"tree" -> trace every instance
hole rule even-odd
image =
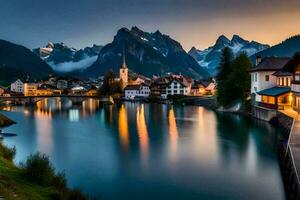
[[[231,49],[227,47],[224,47],[221,54],[221,60],[219,68],[219,72],[216,78],[217,82],[218,90],[217,95],[217,99],[220,104],[223,104],[224,100],[225,102],[226,95],[228,95],[226,91],[226,81],[231,71],[231,65],[233,57],[233,55]]]
[[[252,64],[248,57],[245,53],[243,53],[238,56],[235,59],[232,63],[231,67],[231,71],[225,84],[226,90],[226,91],[231,92],[227,94],[227,98],[225,98],[224,104],[227,105],[231,103],[233,101],[240,101],[243,103],[245,102],[246,98],[250,95],[251,79],[249,72],[252,66]]]
[[[115,75],[113,71],[111,70],[110,70],[105,74],[103,83],[99,91],[100,94],[103,95],[108,95],[112,94],[112,87],[115,81],[116,76]]]

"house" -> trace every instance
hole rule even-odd
[[[62,90],[69,88],[68,87],[68,81],[64,79],[58,79],[56,83],[56,85],[57,89]]]
[[[168,83],[169,85],[170,80],[168,78],[164,77],[161,77],[153,79],[150,85],[150,89],[151,93],[152,96],[159,97],[165,99],[167,98],[166,90]]]
[[[24,83],[19,79],[17,80],[10,85],[10,90],[13,92],[19,93],[23,94],[24,92]]]
[[[39,84],[35,83],[25,83],[24,86],[24,96],[37,96],[37,92]]]
[[[4,96],[3,95],[5,91],[5,88],[1,86],[0,87],[0,96]]]
[[[205,91],[206,86],[200,82],[201,83],[194,83],[191,88],[191,93],[189,93],[193,96],[201,96],[205,95],[206,89]]]
[[[191,86],[184,78],[180,79],[178,78],[174,78],[167,84],[166,93],[167,97],[169,95],[189,95],[191,90]]]
[[[215,93],[216,88],[216,84],[214,80],[210,80],[208,81],[197,81],[192,85],[190,95],[195,96],[212,95],[216,94]]]
[[[259,56],[256,61],[256,66],[250,70],[251,78],[251,94],[252,104],[256,106],[264,107],[270,109],[282,109],[282,105],[283,106],[289,103],[288,98],[290,91],[290,87],[292,79],[292,74],[284,70],[285,65],[289,62],[289,58],[268,57],[261,59]]]
[[[149,97],[150,93],[150,87],[147,85],[143,83],[142,84],[136,85],[129,85],[124,88],[125,94],[125,99],[129,100],[133,100],[139,98],[145,98]]]
[[[288,61],[284,67],[283,70],[285,73],[286,74],[290,75],[291,73],[291,76],[287,76],[288,75],[283,76],[286,80],[284,83],[283,79],[281,83],[286,84],[285,86],[290,88],[291,91],[289,95],[289,99],[287,99],[291,102],[291,106],[293,110],[300,114],[300,53],[296,53],[293,58]],[[287,77],[289,78],[291,77],[291,81],[288,80]]]
[[[43,84],[39,85],[36,91],[36,96],[45,96],[60,95],[63,93],[63,90],[56,89],[56,87],[51,85],[46,84]]]
[[[76,86],[71,88],[70,93],[73,95],[83,95],[89,90],[87,88],[83,86],[78,85]]]

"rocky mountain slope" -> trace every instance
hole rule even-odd
[[[191,56],[187,54],[179,43],[168,36],[161,33],[162,32],[157,31],[153,33],[144,32],[136,27],[134,27],[130,30],[124,27],[118,31],[113,41],[102,48],[96,62],[90,67],[83,71],[83,74],[87,76],[100,76],[110,69],[112,69],[117,73],[122,62],[122,58],[123,52],[125,52],[127,65],[131,71],[150,77],[154,75],[161,75],[169,72],[180,73],[197,78],[205,78],[209,76],[209,73],[198,64]]]
[[[269,46],[264,44],[261,44],[257,42],[253,41],[249,41],[244,39],[237,35],[234,35],[231,40],[226,37],[223,35],[219,37],[214,45],[204,50],[199,50],[194,47],[189,51],[189,53],[199,64],[200,65],[206,68],[212,75],[216,75],[218,66],[220,61],[221,52],[224,47],[229,47],[232,51],[234,55],[238,55],[240,53],[244,52],[249,56],[253,55],[258,52],[263,50],[269,48]]]
[[[49,64],[55,71],[60,72],[66,73],[84,69],[92,65],[97,59],[99,53],[102,47],[98,45],[94,45],[91,47],[87,47],[83,49],[78,50],[74,48],[68,46],[63,43],[54,43],[49,42],[45,47],[37,48],[32,51],[39,56]]]
[[[45,62],[37,56],[30,50],[23,46],[12,43],[4,40],[0,40],[0,80],[9,82],[19,78],[25,78],[28,76],[32,79],[38,79],[43,78],[48,76],[48,74],[53,73],[52,68]]]

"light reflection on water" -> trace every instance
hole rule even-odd
[[[284,199],[284,192],[277,160],[276,149],[277,133],[275,129],[268,124],[251,120],[247,118],[234,115],[217,114],[202,107],[183,107],[153,104],[128,103],[111,106],[101,106],[98,100],[88,99],[81,101],[77,100],[72,103],[72,99],[50,98],[37,102],[36,107],[6,107],[2,112],[18,122],[5,130],[18,133],[19,137],[7,138],[4,142],[9,146],[16,145],[17,151],[16,162],[24,161],[29,154],[38,151],[48,154],[58,170],[65,170],[70,186],[80,188],[96,197],[104,199],[269,199]]]

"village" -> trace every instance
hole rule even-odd
[[[124,56],[123,62],[119,70],[119,76],[109,80],[109,87],[114,84],[117,84],[120,88],[118,95],[110,94],[115,98],[117,96],[123,100],[128,100],[132,101],[141,100],[145,100],[150,97],[156,97],[162,100],[167,100],[169,96],[213,96],[216,92],[216,84],[214,79],[206,80],[194,80],[193,78],[178,74],[168,73],[163,76],[155,76],[150,79],[142,75],[130,72],[128,68]],[[80,96],[93,97],[106,95],[100,92],[102,86],[105,80],[105,77],[100,77],[96,79],[88,78],[90,79],[82,79],[71,77],[56,76],[50,75],[48,79],[35,82],[30,82],[28,77],[26,80],[18,79],[10,84],[8,87],[4,87],[0,86],[0,96],[5,97],[36,97],[41,96],[45,97],[58,96]]]

